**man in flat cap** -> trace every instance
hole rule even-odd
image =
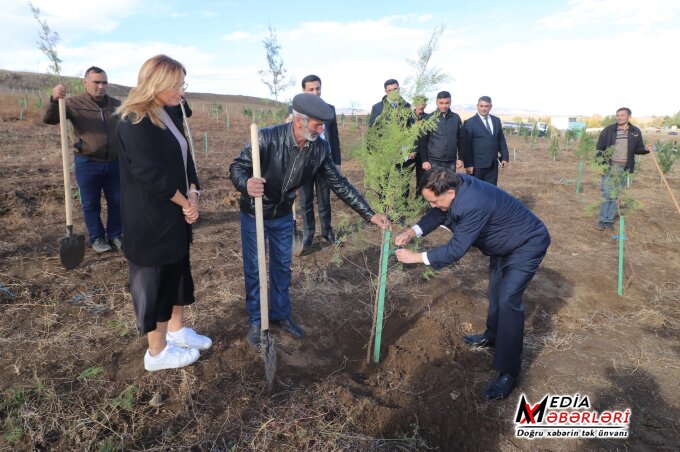
[[[376,214],[364,198],[348,180],[340,174],[333,162],[328,142],[320,137],[324,129],[324,123],[333,119],[333,110],[319,97],[305,92],[294,96],[291,122],[262,129],[259,134],[259,144],[262,178],[254,178],[252,166],[252,146],[248,143],[230,166],[230,178],[236,189],[241,192],[240,203],[241,234],[247,310],[249,318],[249,327],[246,338],[249,346],[258,347],[260,338],[259,282],[254,204],[254,197],[262,197],[265,233],[269,247],[270,310],[269,315],[273,325],[278,325],[287,333],[296,338],[304,337],[304,330],[292,320],[289,290],[291,279],[292,250],[294,227],[292,207],[296,191],[300,186],[316,177],[323,177],[336,195],[365,219],[383,228],[392,227],[385,214]]]

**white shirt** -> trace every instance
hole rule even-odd
[[[494,130],[493,127],[493,123],[489,114],[488,116],[487,114],[489,128],[492,134],[493,134]],[[486,128],[486,123],[487,123],[485,119],[482,115],[478,113],[478,116],[481,118],[482,122],[485,126]]]

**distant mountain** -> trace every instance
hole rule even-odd
[[[0,69],[0,90],[7,91],[28,91],[35,95],[43,95],[48,96],[52,87],[60,82],[69,85],[75,84],[79,86],[81,78],[77,77],[62,76],[61,80],[52,74],[12,71]],[[189,92],[186,97],[190,101],[195,101],[238,104],[248,106],[264,107],[269,110],[276,105],[275,101],[251,96],[214,94],[208,93],[199,93]],[[132,87],[110,83],[108,87],[108,94],[116,98],[126,97]],[[285,103],[279,102],[279,107],[285,107]]]

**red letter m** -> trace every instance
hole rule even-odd
[[[524,394],[523,393],[518,406],[515,422],[521,424],[526,422],[531,423],[538,423],[542,422],[547,404],[548,396],[547,394],[540,403],[532,407],[527,402]]]

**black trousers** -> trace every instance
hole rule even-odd
[[[303,225],[303,239],[305,243],[310,243],[313,239],[315,231],[314,200],[314,192],[316,187],[316,193],[321,231],[324,236],[332,231],[331,220],[331,210],[330,189],[325,178],[321,176],[317,176],[314,180],[307,182],[301,186],[299,190],[300,208]]]
[[[177,263],[151,267],[139,266],[128,260],[130,291],[135,312],[137,329],[144,334],[155,330],[158,322],[166,322],[171,318],[173,306],[184,306],[192,304],[195,300],[194,295],[194,286],[190,268],[189,253]]]
[[[501,373],[508,373],[514,377],[518,376],[520,372],[524,330],[524,307],[522,297],[524,292],[546,254],[550,241],[547,233],[545,238],[532,239],[525,245],[508,256],[491,256],[489,270],[489,284],[488,291],[489,307],[487,317],[485,335],[495,342],[495,350],[493,362],[493,367]]]
[[[497,185],[498,175],[498,164],[495,160],[491,167],[485,168],[479,168],[475,167],[474,172],[474,176],[479,179],[489,183],[493,185]]]

